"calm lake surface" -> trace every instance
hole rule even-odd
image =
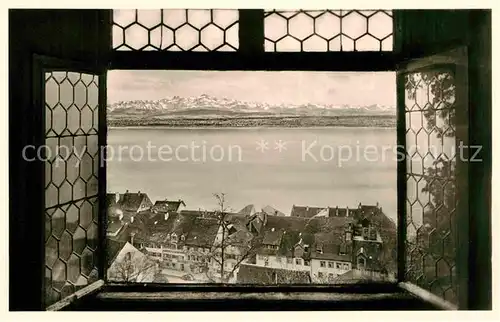
[[[360,202],[364,204],[380,204],[387,215],[396,221],[396,178],[397,170],[395,149],[396,129],[376,128],[333,127],[327,128],[181,128],[148,128],[109,128],[108,133],[108,192],[145,191],[154,202],[160,199],[184,199],[188,209],[216,209],[216,204],[212,194],[218,192],[225,192],[229,206],[236,211],[249,204],[255,204],[256,208],[270,205],[289,215],[293,205],[332,207],[356,207]]]

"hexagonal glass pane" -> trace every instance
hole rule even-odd
[[[51,113],[51,119],[52,125],[51,129],[57,134],[59,135],[63,133],[63,132],[66,128],[67,124],[67,114],[64,108],[59,104],[57,104],[52,110],[48,109],[45,113]]]
[[[86,248],[85,248],[82,254],[80,261],[81,269],[81,273],[85,276],[89,277],[94,266],[93,257],[93,253],[90,249]]]
[[[211,14],[210,10],[202,9],[188,9],[188,23],[199,30],[211,22]]]
[[[127,9],[125,10],[113,10],[113,22],[123,27],[125,27],[135,22],[136,18],[136,10]]]
[[[72,237],[66,230],[61,237],[60,241],[59,242],[59,257],[64,260],[67,261],[69,258],[73,250],[72,251],[72,246],[73,242],[72,241]]]
[[[353,11],[347,15],[342,18],[342,32],[351,38],[355,39],[368,32],[367,25],[367,18],[355,11]]]
[[[46,79],[45,88],[45,102],[48,106],[50,109],[54,108],[59,101],[59,86],[57,82],[56,82],[54,78],[50,77],[47,81]],[[46,74],[50,75],[50,72]]]
[[[216,9],[212,10],[213,19],[213,23],[218,26],[224,29],[228,27],[234,23],[238,21],[238,11],[236,10],[231,10]]]
[[[80,227],[78,227],[73,235],[73,251],[77,254],[81,255],[86,246],[86,234],[84,230]]]
[[[59,86],[59,95],[60,95],[59,99],[59,103],[67,110],[73,103],[74,99],[73,94],[73,86],[67,77]],[[70,73],[74,75],[76,73]]]
[[[210,50],[214,50],[215,49],[223,44],[224,44],[224,31],[214,25],[210,25],[202,29],[201,34],[201,43]]]
[[[325,38],[330,39],[335,37],[340,34],[341,28],[341,19],[330,12],[327,12],[320,16],[315,19],[315,26],[316,34]]]
[[[283,39],[277,42],[276,47],[277,51],[300,51],[301,43],[297,40],[289,36],[288,36]]]
[[[59,188],[59,204],[63,204],[68,202],[71,201],[72,197],[72,188],[71,184],[67,181],[64,181],[62,185]]]
[[[60,209],[62,208],[57,208],[53,214],[51,219],[52,223],[52,234],[58,238],[60,238],[65,228],[65,213]]]
[[[313,35],[313,36],[309,38],[303,42],[303,51],[308,52],[322,52],[327,51],[328,42],[325,40],[319,37],[320,36]]]
[[[87,231],[87,245],[90,249],[94,250],[97,248],[98,240],[98,231],[97,224],[93,222],[92,222],[88,228]]]
[[[144,47],[148,44],[148,30],[141,26],[137,24],[133,24],[125,29],[125,44],[133,49],[138,50]]]
[[[66,212],[66,229],[72,233],[74,233],[78,225],[79,219],[79,209],[73,204],[71,204]]]
[[[124,44],[124,32],[122,27],[115,25],[114,25],[112,29],[112,36],[113,44],[113,48],[115,48],[119,47]]]
[[[187,13],[185,9],[167,9],[163,10],[163,23],[168,26],[172,28],[177,28],[185,23],[186,23]]]
[[[231,27],[225,31],[225,38],[226,44],[230,45],[230,48],[229,46],[225,46],[221,48],[217,49],[220,51],[234,51],[238,49],[239,45],[239,37],[238,33],[239,28],[239,24],[236,24]]]
[[[174,42],[174,36],[173,31],[168,28],[164,26],[159,26],[155,28],[150,32],[150,44],[155,47],[161,50],[166,48],[173,44]]]
[[[80,226],[85,229],[89,226],[92,221],[92,206],[89,201],[85,201],[81,207],[80,208]]]
[[[85,133],[89,133],[91,129],[93,126],[93,114],[89,106],[87,105],[82,108],[80,118],[81,116],[81,128],[84,132]]]
[[[314,33],[314,23],[313,19],[304,13],[301,13],[289,19],[289,34],[301,40],[303,40]]]
[[[184,50],[189,50],[193,48],[198,45],[198,41],[199,33],[197,30],[192,27],[188,25],[185,25],[176,30],[175,35],[175,41],[178,46]]]
[[[68,109],[67,114],[67,123],[68,121],[67,127],[71,134],[77,134],[78,131],[80,127],[80,113],[76,106],[75,105],[71,105]]]
[[[66,282],[66,265],[60,259],[58,260],[57,260],[52,269],[52,285],[56,290],[60,291],[64,286]]]
[[[355,41],[356,49],[358,51],[379,51],[380,49],[380,41],[369,35],[366,35]]]
[[[68,263],[68,280],[72,282],[72,283],[76,283],[80,275],[80,258],[76,255],[74,254],[69,258]]]
[[[50,268],[52,268],[54,264],[58,257],[58,241],[52,236],[48,238],[48,240],[45,245],[45,264]]]
[[[383,39],[388,36],[392,34],[392,28],[393,30],[392,22],[393,24],[392,18],[387,13],[383,12],[378,12],[373,15],[369,17],[368,24],[370,34],[378,39]]]
[[[272,41],[276,41],[281,38],[287,35],[287,20],[280,15],[276,14],[271,14],[265,18],[265,37]]]
[[[150,29],[160,24],[162,19],[162,14],[161,10],[157,9],[153,9],[155,10],[138,10],[137,13],[137,23],[138,23],[147,28]]]

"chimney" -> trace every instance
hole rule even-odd
[[[168,212],[164,214],[164,220],[167,221],[169,217],[169,213]]]
[[[139,190],[138,193],[139,194],[142,192]]]
[[[362,205],[360,201],[358,207],[360,209]]]
[[[129,190],[127,188],[126,193],[129,193]]]
[[[120,194],[118,193],[119,192],[115,193],[115,202],[118,203],[120,198]]]
[[[133,246],[134,244],[134,242],[135,232],[134,232],[130,234],[130,238],[131,238],[130,242]]]
[[[349,208],[347,205],[346,210],[346,216],[349,217]]]
[[[335,212],[336,214],[337,217],[339,215],[338,210],[338,206],[336,206],[336,209],[335,207],[336,210]]]
[[[376,205],[377,209],[379,206],[379,202],[377,200]]]

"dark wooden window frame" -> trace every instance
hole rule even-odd
[[[443,44],[434,50],[404,52],[398,51],[401,31],[398,21],[398,11],[394,10],[394,52],[336,52],[318,53],[264,52],[264,10],[239,10],[239,50],[235,52],[113,52],[111,39],[112,11],[107,9],[109,21],[103,22],[109,32],[109,48],[102,55],[102,62],[108,62],[107,69],[236,70],[267,70],[342,71],[396,71],[398,64],[409,59],[424,57],[463,45],[463,41]],[[317,307],[311,303],[322,303],[326,309],[329,303],[353,300],[349,297],[361,294],[368,297],[383,294],[396,294],[404,290],[424,300],[434,308],[449,309],[454,307],[428,292],[405,282],[399,273],[397,283],[374,283],[352,286],[339,285],[317,286],[291,285],[256,287],[252,285],[198,285],[194,286],[172,285],[130,285],[105,283],[105,259],[101,256],[99,272],[102,279],[54,305],[52,309],[70,309],[92,296],[105,301],[111,299],[152,301],[156,303],[173,302],[181,293],[189,303],[204,303],[210,305],[222,300],[241,301],[255,297],[270,302],[286,294],[286,300],[302,305],[305,309]],[[491,238],[481,230],[490,227],[491,210],[486,208],[484,200],[478,201],[481,191],[491,192],[486,185],[491,172],[491,111],[480,114],[469,111],[470,121],[469,136],[470,144],[481,143],[484,147],[482,155],[485,166],[471,165],[469,169],[469,210],[480,209],[486,214],[480,218],[469,218],[469,229],[471,241],[468,248],[469,271],[468,298],[460,308],[469,309],[485,308],[485,294],[491,294],[491,288],[482,290],[474,284],[481,280],[481,267],[491,259],[485,257],[491,250]],[[398,224],[404,223],[406,208],[401,206],[401,200],[406,197],[400,179],[404,168],[402,162],[398,167]],[[105,248],[105,204],[100,201],[100,245]],[[100,200],[104,200],[106,188],[106,171],[104,167],[99,174]],[[478,99],[491,106],[491,97],[484,98],[476,91],[469,91],[469,102]],[[405,142],[401,129],[405,128],[398,115],[398,144]],[[100,102],[106,102],[105,78],[100,83]],[[105,146],[106,125],[100,129],[99,145]],[[471,81],[479,81],[480,71],[470,74]],[[44,173],[42,168],[36,170],[39,164],[29,168],[32,173]],[[104,107],[98,120],[107,120]],[[476,291],[482,294],[481,300],[473,301]],[[404,261],[399,261],[398,272],[404,271]],[[33,86],[34,93],[41,88],[35,79]],[[405,253],[399,242],[398,256]],[[42,196],[34,196],[34,202],[41,202]],[[32,263],[43,263],[43,255]],[[41,269],[44,265],[39,265],[41,282],[44,278]],[[33,129],[35,136],[32,142],[37,142],[37,129]],[[90,62],[83,62],[81,67],[89,66]],[[397,234],[400,242],[405,234]],[[208,293],[213,295],[212,301],[207,298]],[[468,46],[478,45],[472,41]],[[401,92],[400,83],[396,91]],[[10,189],[16,189],[10,182]]]

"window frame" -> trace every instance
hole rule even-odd
[[[263,52],[263,41],[261,50],[258,45],[259,35],[259,28],[251,28],[259,25],[259,10],[240,10],[239,50],[234,53],[201,53],[179,52],[122,52],[118,54],[109,50],[108,64],[107,69],[175,69],[192,70],[196,69],[215,70],[294,70],[339,71],[377,71],[396,70],[396,63],[410,57],[418,58],[432,53],[427,50],[423,56],[423,52],[410,52],[403,56],[396,50],[400,47],[397,42],[402,31],[397,27],[397,10],[393,10],[394,32],[394,51],[381,53],[367,52],[288,53]],[[488,138],[488,127],[491,131],[491,114],[485,106],[485,115],[475,115],[469,131],[470,142],[485,142],[486,149],[483,155],[487,167],[484,171],[476,165],[473,172],[469,174],[472,180],[474,174],[482,175],[477,181],[471,180],[471,186],[468,192],[469,196],[479,197],[478,192],[490,187],[483,188],[480,183],[487,183],[487,177],[491,170],[491,151],[486,150],[491,146],[491,134]],[[490,217],[486,219],[482,218],[470,218],[472,223],[477,222],[477,226],[471,225],[473,241],[469,247],[475,260],[479,261],[478,256],[487,254],[488,250],[482,250],[479,245],[488,246],[487,238],[481,238],[480,227],[489,228],[487,221],[492,219],[490,209],[485,209],[487,201],[476,201],[471,197],[471,210],[476,205]],[[106,168],[99,175],[99,201],[104,200],[104,195],[101,199],[101,191],[105,193],[106,189],[101,189],[101,185],[106,183]],[[480,280],[479,264],[471,263],[472,270],[470,278]],[[30,121],[35,127],[35,142],[39,139],[37,127],[44,124],[35,117]],[[100,247],[105,247],[105,223],[98,229],[104,233],[99,240]],[[35,218],[28,229],[38,235],[36,224],[43,221]],[[106,113],[105,108],[99,115],[100,126],[106,123]],[[95,289],[84,294],[90,294],[100,290],[109,290],[110,283],[103,289],[104,282]],[[80,295],[76,294],[66,301],[66,305],[84,296],[82,291]],[[476,88],[476,92],[468,94],[475,98],[482,99],[480,93],[485,93]],[[45,172],[36,165],[34,170],[30,165],[30,169],[34,174]],[[112,11],[108,10],[109,19],[106,23],[111,27],[112,21]],[[34,200],[37,205],[44,196],[34,196]],[[39,89],[36,79],[33,85],[34,94]],[[477,80],[483,71],[474,71]],[[467,307],[476,305],[469,298]],[[127,286],[123,290],[132,290],[138,288]],[[81,67],[87,67],[93,63],[85,62]],[[44,263],[42,255],[36,262]],[[487,102],[491,103],[491,98],[482,98]],[[247,37],[250,41],[244,42],[242,37]],[[331,291],[339,287],[328,286]],[[99,87],[107,82],[100,80]],[[400,184],[398,180],[398,196],[400,191]],[[478,40],[472,40],[472,44],[477,44]],[[11,181],[10,190],[15,189]],[[491,239],[489,239],[489,248],[491,252]],[[99,100],[106,99],[105,93]],[[486,129],[482,127],[485,122],[480,121],[486,121]],[[398,285],[405,287],[400,280]],[[34,187],[30,187],[30,191],[35,191]],[[456,44],[464,44],[458,40]],[[435,304],[442,307],[442,303]],[[247,27],[242,30],[243,24]],[[42,281],[44,275],[40,274]],[[102,92],[106,91],[105,85]],[[37,273],[39,268],[34,268]],[[398,130],[400,125],[398,121]],[[40,254],[44,253],[43,249]]]
[[[52,72],[56,71],[85,73],[97,75],[99,80],[98,87],[98,127],[97,132],[99,153],[99,158],[106,159],[106,150],[101,148],[107,144],[106,93],[107,68],[99,63],[92,63],[75,60],[57,58],[44,55],[34,54],[32,58],[33,70],[33,84],[32,105],[39,108],[32,116],[36,127],[35,131],[39,134],[35,137],[34,146],[45,146],[46,135],[45,130],[45,103],[44,99],[45,79],[45,72]],[[107,246],[107,212],[102,205],[102,201],[106,199],[106,188],[107,180],[105,167],[98,167],[98,191],[97,198],[98,206],[97,239],[97,260],[98,280],[77,291],[70,296],[48,306],[45,303],[45,230],[40,230],[37,234],[41,241],[39,245],[41,286],[41,307],[47,310],[58,310],[72,301],[95,292],[107,281],[107,269],[104,264],[108,261],[105,250]],[[39,193],[33,200],[45,213],[45,161],[34,161],[40,174],[39,178],[33,182],[34,187]],[[40,227],[44,226],[44,216],[39,217]]]

